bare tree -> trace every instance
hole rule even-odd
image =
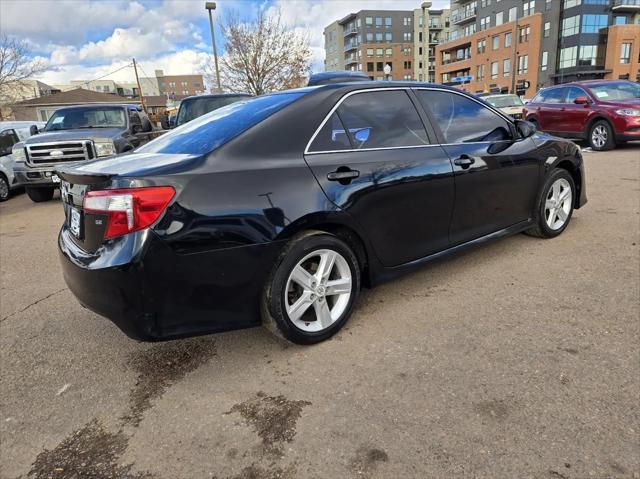
[[[0,105],[10,102],[23,94],[27,88],[24,81],[44,71],[45,67],[44,63],[31,57],[31,51],[25,41],[11,38],[3,34],[0,38]]]
[[[295,30],[284,24],[281,19],[281,13],[278,9],[270,15],[261,9],[255,18],[250,19],[242,18],[236,13],[228,14],[221,22],[221,29],[225,39],[225,53],[220,60],[221,82],[224,89],[235,92],[245,91],[256,95],[302,86],[310,71],[310,60],[309,33]]]

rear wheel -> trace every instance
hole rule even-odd
[[[594,122],[588,133],[588,139],[590,147],[594,150],[599,151],[603,151],[613,149],[615,146],[615,139],[611,125],[606,120],[599,120]]]
[[[337,237],[319,232],[309,232],[295,238],[286,246],[267,283],[263,295],[262,314],[265,325],[278,335],[298,344],[312,344],[325,340],[337,332],[346,322],[351,314],[360,289],[360,271],[357,257],[348,245]]]
[[[544,184],[538,207],[536,222],[535,226],[526,231],[528,235],[544,238],[552,238],[559,235],[565,230],[571,219],[573,211],[574,200],[576,196],[575,184],[569,172],[563,169],[555,169],[549,176]]]
[[[54,192],[54,188],[48,187],[27,187],[26,190],[28,197],[34,202],[43,202],[51,200],[53,197]]]
[[[9,198],[10,190],[9,184],[7,178],[3,175],[5,174],[0,173],[0,202],[5,201]]]

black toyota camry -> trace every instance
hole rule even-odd
[[[579,147],[535,130],[530,123],[509,118],[481,100],[456,89],[423,83],[353,82],[302,88],[244,100],[202,116],[137,149],[133,154],[96,161],[79,166],[59,169],[66,220],[58,237],[65,282],[83,305],[115,322],[128,335],[139,340],[158,340],[265,324],[289,340],[300,343],[317,343],[337,332],[353,313],[361,286],[370,287],[450,253],[522,231],[546,239],[563,233],[574,210],[586,203],[584,171]]]

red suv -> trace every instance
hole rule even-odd
[[[587,140],[593,150],[608,150],[623,142],[635,140],[640,140],[640,85],[629,81],[592,80],[594,81],[574,82],[542,89],[525,107],[524,115],[527,120],[535,124],[538,129],[555,135],[574,139]]]

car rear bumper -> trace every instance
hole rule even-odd
[[[63,226],[59,236],[59,250],[64,278],[69,288],[83,306],[111,320],[129,337],[143,341],[154,341],[260,325],[260,299],[265,281],[279,250],[280,243],[273,243],[224,249],[192,254],[177,254],[150,230],[130,234],[104,245],[94,254],[87,253],[76,245],[67,227]]]

